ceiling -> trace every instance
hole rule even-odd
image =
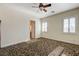
[[[35,8],[31,7],[34,6],[38,7],[39,3],[14,3],[10,4],[6,4],[7,6],[13,8],[17,10],[28,14],[32,16],[33,17],[39,18],[43,18],[49,16],[62,12],[72,9],[79,7],[79,3],[52,3],[52,6],[47,8],[47,12],[40,11],[39,8]],[[53,13],[53,11],[54,11],[54,12]]]

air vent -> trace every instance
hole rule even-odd
[[[55,11],[51,11],[51,13],[55,13]]]

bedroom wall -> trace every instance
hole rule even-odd
[[[41,32],[41,37],[43,37],[56,40],[61,41],[68,42],[69,43],[78,44],[79,46],[79,8],[76,8],[76,9],[68,11],[61,13],[51,16],[41,19],[41,22],[47,21],[48,25],[48,31],[46,32]],[[63,33],[63,20],[64,18],[68,18],[69,17],[76,17],[76,33],[74,34],[69,34]]]
[[[8,46],[22,42],[25,42],[30,40],[30,39],[29,36],[30,38],[29,33],[29,22],[31,18],[29,17],[28,16],[28,15],[19,11],[17,11],[13,9],[13,10],[7,7],[0,5],[0,13],[1,27],[1,47],[5,47]],[[37,36],[38,37],[39,37],[39,33],[36,32]],[[37,24],[38,21],[35,20]],[[38,28],[37,31],[39,31]],[[37,18],[37,20],[38,20],[38,19]]]

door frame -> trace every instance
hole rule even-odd
[[[0,49],[1,47],[1,19],[0,21]]]
[[[30,34],[30,39],[34,39],[35,37],[35,33],[36,35],[35,31],[36,25],[35,27],[35,20],[30,20],[29,22],[29,26],[30,32],[29,30]],[[32,34],[31,30],[32,31],[31,27],[32,29],[31,25],[32,23],[30,22],[33,22],[34,24],[34,38],[32,38],[31,34],[32,36]]]

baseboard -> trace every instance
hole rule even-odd
[[[15,45],[20,43],[29,41],[30,40],[26,40],[24,41],[20,41],[13,43],[15,42],[7,44],[1,46],[1,48],[7,47],[10,46]]]
[[[57,41],[60,41],[66,43],[75,45],[79,45],[79,44],[74,43],[61,40],[52,39],[47,37],[41,37],[39,38],[49,39]]]

